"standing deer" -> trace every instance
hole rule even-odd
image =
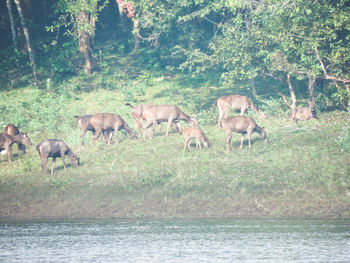
[[[10,163],[12,162],[11,158],[12,154],[12,145],[15,143],[19,144],[19,143],[23,144],[27,144],[31,145],[32,144],[27,134],[23,133],[22,133],[15,135],[10,135],[2,133],[0,133],[0,151],[2,150],[6,150],[8,158],[8,162]]]
[[[242,148],[243,147],[244,135],[248,133],[248,141],[249,149],[251,146],[251,136],[253,132],[256,132],[260,134],[261,138],[265,140],[266,138],[266,133],[264,129],[257,125],[253,118],[249,117],[241,116],[235,116],[231,117],[228,117],[224,119],[221,123],[221,127],[223,128],[226,133],[226,147],[228,152],[231,145],[231,149],[234,150],[232,145],[231,144],[232,132],[241,133],[241,139],[240,148]]]
[[[142,128],[143,121],[146,121],[145,117],[143,114],[143,112],[147,109],[151,108],[156,105],[152,105],[146,104],[133,106],[129,103],[124,104],[132,108],[132,112],[131,113],[135,121],[135,130],[139,129],[143,129]],[[180,131],[180,126],[174,123],[172,123],[172,127],[176,130],[174,131]],[[159,125],[160,127],[161,122],[159,121],[157,121],[157,125]],[[153,131],[155,127],[153,126]]]
[[[48,139],[43,141],[36,146],[36,148],[41,158],[41,161],[42,173],[45,174],[47,173],[46,166],[47,166],[48,158],[50,157],[52,158],[51,177],[53,174],[54,169],[56,162],[56,158],[61,156],[64,167],[65,173],[67,169],[65,161],[65,155],[67,155],[70,161],[74,167],[78,167],[80,164],[80,158],[71,151],[71,150],[63,140],[55,139]]]
[[[209,141],[208,139],[201,129],[197,127],[187,127],[189,128],[184,128],[181,132],[185,139],[184,146],[184,153],[185,151],[187,146],[190,151],[190,140],[192,139],[196,139],[196,148],[202,149],[201,148],[201,142],[203,142],[203,144],[207,149],[209,146]]]
[[[13,135],[17,135],[21,133],[19,130],[19,128],[12,124],[7,124],[4,128],[3,132],[4,134]],[[26,147],[25,144],[19,143],[17,143],[18,155],[20,157],[22,151],[25,155],[26,151]]]
[[[84,145],[84,138],[86,134],[87,131],[91,131],[94,137],[95,135],[95,130],[91,124],[90,120],[93,115],[84,115],[80,116],[75,116],[73,117],[78,119],[78,127],[79,127],[81,131],[82,145]],[[106,143],[107,143],[109,135],[109,130],[103,130],[102,132],[105,138]]]
[[[179,125],[179,121],[182,120],[190,123],[195,126],[197,126],[197,122],[195,118],[191,117],[180,110],[177,106],[173,105],[138,105],[141,107],[133,107],[133,111],[132,113],[134,118],[136,122],[140,124],[144,120],[146,121],[142,126],[143,129],[148,129],[149,138],[151,139],[154,136],[151,133],[151,129],[155,127],[158,123],[163,122],[167,122],[167,127],[166,136],[168,136],[169,132],[171,126],[175,124],[180,131],[182,130]],[[143,138],[145,137],[145,133],[143,131]],[[128,105],[132,107],[129,103]]]
[[[214,102],[214,105],[218,104],[217,105],[219,112],[218,125],[220,126],[222,119],[227,117],[231,109],[233,109],[236,111],[240,111],[240,115],[243,117],[247,109],[253,110],[254,111],[259,112],[261,118],[265,118],[266,117],[264,113],[261,109],[258,109],[255,105],[247,96],[239,95],[226,95],[228,96],[223,96],[218,99]]]
[[[134,132],[128,125],[120,115],[111,113],[98,113],[100,114],[93,115],[90,120],[90,123],[92,127],[95,131],[94,140],[96,141],[99,137],[102,131],[110,131],[108,141],[106,143],[110,144],[113,135],[113,131],[114,131],[116,139],[116,141],[117,145],[119,143],[118,138],[118,131],[122,129],[124,129],[128,132],[131,137],[135,137],[136,135]]]

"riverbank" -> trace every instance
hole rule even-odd
[[[183,153],[183,138],[177,134],[165,137],[164,130],[157,130],[154,140],[129,139],[125,133],[120,135],[121,143],[107,146],[101,142],[96,145],[91,144],[89,134],[84,147],[78,143],[70,144],[73,151],[80,155],[82,165],[78,168],[68,167],[67,174],[63,170],[62,162],[58,159],[54,176],[41,174],[40,159],[33,146],[28,149],[28,153],[19,159],[16,155],[12,164],[8,164],[5,156],[1,156],[0,165],[0,219],[76,219],[99,218],[350,218],[350,154],[342,143],[348,129],[349,114],[340,112],[321,114],[320,119],[293,125],[284,119],[272,117],[265,120],[256,119],[260,125],[266,127],[268,141],[261,140],[258,134],[254,134],[252,148],[248,149],[246,141],[243,149],[238,148],[241,135],[235,134],[232,139],[236,150],[227,154],[225,150],[225,133],[215,125],[201,125],[211,143],[211,147],[200,151],[194,148],[190,151]],[[79,134],[76,130],[77,142]]]

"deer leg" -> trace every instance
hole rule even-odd
[[[166,136],[168,136],[171,125],[172,127],[173,119],[171,118],[168,119],[167,127]]]
[[[231,145],[231,149],[234,150],[231,144],[232,133],[227,133],[226,142],[226,146],[227,152],[229,152],[229,148]]]
[[[197,138],[196,141],[196,145],[197,149],[199,147],[200,151],[202,148],[201,147],[201,143],[199,138]]]
[[[191,148],[190,143],[191,139],[190,136],[187,140],[187,146],[190,151]]]
[[[82,145],[86,144],[84,142],[84,138],[86,134],[87,130],[88,129],[83,129],[81,132],[81,136],[80,136],[82,141],[81,142]],[[93,130],[93,134],[94,136],[94,132]]]
[[[65,156],[65,152],[63,152],[65,151],[61,152],[61,156],[64,167],[65,173],[67,169],[67,167],[66,169]]]
[[[185,153],[186,147],[188,147],[188,145],[190,138],[185,138],[184,146],[184,150],[183,150]]]
[[[9,146],[5,147],[7,154],[8,158],[8,162],[11,163],[12,161],[11,156],[12,158],[12,146],[11,145],[7,145]]]
[[[220,128],[222,120],[224,118],[226,114],[225,113],[227,110],[225,105],[218,104],[219,115],[218,120],[218,125]]]
[[[145,134],[144,129],[147,129],[148,131],[149,139],[152,139],[150,131],[150,127],[154,124],[154,121],[146,121],[143,126],[142,131],[143,135],[143,139],[145,139]]]
[[[118,135],[119,127],[116,127],[114,131],[115,136],[116,144],[119,144]]]
[[[95,142],[97,141],[102,131],[102,128],[97,129],[95,130],[95,134],[93,138]]]
[[[251,147],[251,134],[253,133],[249,132],[248,135],[248,143],[250,149]]]
[[[53,176],[53,173],[56,162],[56,157],[53,157],[52,160],[51,176]]]
[[[241,134],[241,138],[240,147],[242,149],[244,141],[244,134]]]
[[[47,157],[43,157],[41,156],[42,161],[41,165],[42,169],[42,173],[45,175],[47,173],[46,168],[47,163],[48,159]]]
[[[113,131],[109,131],[109,133],[106,140],[106,144],[110,145],[112,140],[113,135]]]
[[[175,123],[172,123],[172,125],[174,128],[176,132],[177,132],[177,131],[181,133],[181,127],[179,122]]]

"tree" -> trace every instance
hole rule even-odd
[[[225,71],[222,76],[228,84],[242,81],[251,80],[260,75],[270,76],[287,82],[290,90],[292,101],[291,106],[295,107],[296,100],[291,81],[293,76],[305,80],[305,91],[309,93],[309,97],[313,100],[316,79],[332,80],[347,86],[349,82],[350,52],[350,9],[345,0],[335,2],[328,0],[276,0],[254,1],[240,1],[226,0],[211,6],[222,13],[230,13],[223,22],[218,25],[219,31],[209,44],[209,51],[201,50],[183,50],[188,59],[182,66],[189,69],[204,70],[213,67],[222,67]],[[204,16],[204,12],[195,11],[194,13]]]
[[[96,22],[98,18],[99,11],[109,2],[105,0],[102,5],[98,5],[99,0],[59,0],[57,4],[57,12],[60,14],[58,22],[54,25],[57,29],[63,26],[67,28],[66,34],[72,36],[78,40],[79,50],[81,55],[85,61],[84,71],[87,75],[91,74],[93,68],[93,64],[91,59],[92,45],[95,35],[96,26]]]
[[[24,18],[23,13],[20,2],[19,0],[15,0],[15,4],[16,4],[22,27],[25,37],[27,47],[30,63],[30,64],[32,68],[34,79],[34,84],[37,85],[37,81],[36,66],[35,60],[34,51],[31,44],[29,32]]]
[[[7,7],[10,21],[11,30],[12,38],[14,49],[16,51],[17,51],[17,47],[18,43],[17,42],[17,37],[16,33],[14,17],[12,9],[12,5],[10,0],[6,0]]]

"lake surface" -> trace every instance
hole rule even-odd
[[[169,221],[121,220],[103,221],[56,221],[34,222],[0,222],[0,262],[131,262],[189,262],[193,263],[202,262],[350,262],[350,220],[177,220]]]

